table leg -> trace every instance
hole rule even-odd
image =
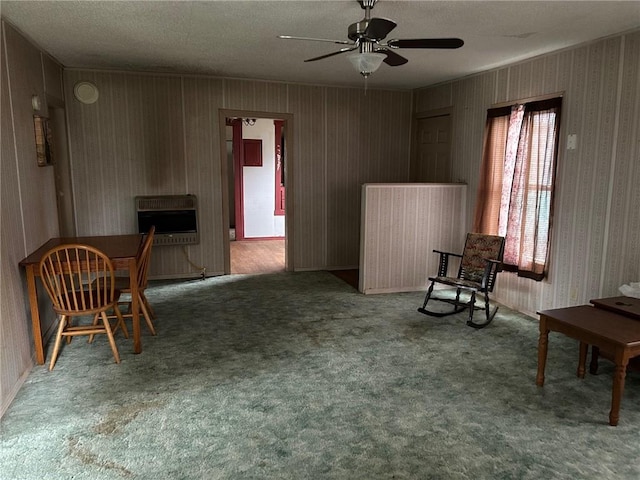
[[[577,371],[577,375],[580,379],[585,377],[585,368],[588,349],[589,345],[583,342],[580,342],[579,353],[579,362]]]
[[[619,411],[625,383],[626,372],[628,360],[625,355],[616,353],[615,358],[616,358],[616,362],[613,380],[612,397],[612,402],[609,417],[609,424],[612,426],[617,426],[619,419]]]
[[[599,347],[595,346],[592,346],[592,352],[591,356],[590,369],[589,367],[590,374],[594,374],[593,375],[597,374],[598,368],[599,351]]]
[[[26,279],[30,305],[32,324],[32,332],[34,340],[34,345],[37,364],[42,365],[45,361],[43,341],[39,313],[37,292],[34,269],[36,265],[28,265],[26,268]]]
[[[538,345],[538,367],[536,380],[536,384],[540,387],[544,385],[544,375],[546,363],[548,344],[548,338],[549,330],[546,325],[546,317],[541,315],[540,319],[539,328],[540,331]]]
[[[134,351],[135,355],[142,352],[141,338],[140,319],[139,312],[140,314],[139,296],[136,258],[129,261],[129,272],[131,296],[132,322]]]

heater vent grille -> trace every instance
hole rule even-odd
[[[192,195],[180,195],[176,196],[152,196],[136,197],[137,207],[137,211],[152,210],[195,210],[197,207],[196,197]]]
[[[197,198],[193,195],[166,195],[162,196],[136,196],[136,204],[138,227],[139,233],[146,233],[153,224],[156,228],[154,238],[154,245],[176,245],[195,244],[199,243]]]
[[[182,234],[154,234],[154,238],[153,245],[176,245],[199,244],[198,233],[188,234],[180,233]]]

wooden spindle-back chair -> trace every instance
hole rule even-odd
[[[117,304],[120,294],[115,285],[115,275],[111,260],[101,251],[91,246],[78,244],[67,244],[54,247],[42,256],[39,266],[42,282],[53,304],[54,311],[60,316],[49,370],[53,369],[59,354],[63,336],[69,342],[73,336],[89,335],[91,341],[94,334],[106,334],[116,363],[121,362],[106,312],[112,309],[121,322],[122,318]],[[94,316],[93,325],[73,325],[74,318],[82,316]]]

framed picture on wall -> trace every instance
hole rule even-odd
[[[47,166],[53,164],[53,159],[52,136],[48,118],[40,115],[34,115],[34,126],[36,149],[37,162],[38,166]]]

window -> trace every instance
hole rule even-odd
[[[504,270],[515,271],[518,275],[541,281],[547,274],[552,216],[553,196],[556,166],[558,135],[561,104],[561,97],[488,110],[487,114],[480,179],[473,229],[477,232],[505,236]]]

